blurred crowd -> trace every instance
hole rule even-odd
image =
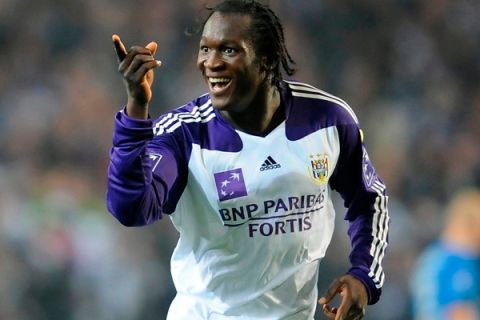
[[[110,35],[117,33],[127,45],[143,45],[153,40],[159,43],[157,57],[164,63],[156,74],[151,114],[155,117],[204,93],[206,89],[195,66],[198,36],[185,36],[185,30],[196,25],[204,15],[205,0],[93,0],[77,1],[55,0],[0,0],[0,199],[0,319],[78,320],[89,319],[163,319],[175,292],[169,275],[169,258],[178,237],[168,219],[144,228],[125,228],[111,217],[104,205],[107,166],[115,112],[126,102],[126,94],[119,74]],[[388,187],[390,195],[390,243],[384,263],[387,277],[382,300],[368,310],[368,319],[411,319],[411,302],[408,281],[419,252],[439,234],[448,199],[460,188],[480,185],[480,18],[480,2],[476,0],[274,0],[271,5],[283,21],[288,46],[299,67],[295,79],[310,83],[345,99],[356,112],[364,132],[371,159]],[[326,258],[322,261],[319,288],[322,294],[332,277],[347,268],[348,239],[339,205],[338,226]]]

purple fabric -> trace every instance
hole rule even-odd
[[[382,183],[374,168],[366,156],[363,143],[361,139],[359,126],[346,109],[331,101],[323,99],[314,99],[295,96],[291,95],[291,90],[286,83],[282,83],[282,98],[284,102],[287,116],[286,127],[286,133],[289,140],[298,140],[311,133],[326,127],[334,126],[338,129],[341,151],[336,167],[330,181],[330,186],[342,196],[347,211],[344,218],[349,221],[349,235],[351,240],[352,248],[350,256],[351,268],[348,273],[353,275],[363,282],[367,288],[369,296],[369,305],[377,302],[381,293],[381,289],[377,288],[373,280],[369,277],[370,267],[374,259],[370,254],[370,248],[373,240],[372,231],[373,214],[375,210],[374,206],[378,193],[372,186],[376,181]],[[294,91],[310,94],[309,87],[301,84],[295,84],[299,88]],[[382,195],[387,195],[385,190]],[[312,94],[323,95],[314,92]]]
[[[364,268],[366,267],[361,265],[356,267],[351,267],[347,273],[353,276],[362,282],[365,286],[367,290],[368,298],[368,304],[375,304],[379,300],[382,290],[376,288],[375,284],[372,279],[368,275],[368,268]]]
[[[282,100],[284,104],[286,113],[286,135],[289,140],[294,141],[298,140],[312,133],[327,127],[338,126],[355,123],[355,122],[347,111],[335,103],[327,100],[323,100],[299,97],[292,96],[290,88],[283,81],[281,89]]]
[[[242,171],[242,168],[235,169],[216,173],[215,172],[214,177],[219,198],[220,202],[241,197],[247,196],[247,193]]]
[[[183,123],[181,129],[176,130],[172,133],[176,140],[179,148],[186,147],[190,149],[192,144],[197,144],[203,149],[223,151],[226,152],[238,152],[242,150],[243,144],[239,136],[229,123],[225,121],[218,110],[214,109],[213,111],[217,117],[205,123],[199,122]],[[191,113],[194,108],[204,104],[209,100],[209,96],[203,96],[181,107],[170,112],[173,114],[183,113],[187,112]],[[157,123],[166,115],[164,115],[154,122]]]
[[[115,127],[113,139],[113,146],[110,153],[110,164],[108,170],[108,182],[106,200],[108,210],[124,225],[133,226],[149,224],[161,217],[161,211],[168,185],[164,182],[169,179],[160,179],[156,185],[151,184],[152,180],[152,173],[149,169],[152,159],[144,154],[148,143],[153,137],[151,120],[141,120],[130,118],[122,111],[115,116]],[[164,154],[162,158],[168,158],[168,154]]]
[[[350,256],[351,268],[349,273],[357,277],[367,286],[367,290],[369,294],[369,304],[373,304],[377,302],[381,293],[381,288],[377,288],[374,282],[369,276],[369,269],[373,262],[373,258],[370,254],[370,250],[373,239],[372,232],[373,214],[375,211],[374,205],[378,194],[375,190],[371,188],[371,180],[366,181],[364,178],[364,147],[362,143],[358,126],[353,124],[337,127],[341,143],[341,150],[339,159],[335,170],[330,180],[330,184],[333,190],[339,192],[343,199],[345,207],[348,208],[344,218],[349,221],[349,228],[348,233],[351,241],[352,249]],[[370,174],[375,176],[376,181],[382,182],[376,174],[372,165],[369,161],[367,167]],[[387,195],[385,190],[382,195]]]
[[[161,218],[163,214],[173,213],[188,181],[188,164],[193,144],[199,145],[201,149],[218,150],[228,152],[239,152],[243,146],[241,139],[234,129],[223,119],[219,110],[207,110],[208,96],[203,96],[188,104],[176,109],[154,121],[131,119],[123,111],[116,115],[112,149],[110,155],[111,159],[108,171],[107,204],[108,210],[124,225],[137,226],[151,223]],[[326,127],[335,126],[339,134],[340,152],[339,159],[330,180],[330,186],[341,194],[347,209],[345,219],[349,221],[349,234],[352,245],[350,260],[352,266],[348,273],[354,275],[367,286],[370,305],[377,301],[381,293],[368,274],[373,259],[369,252],[373,240],[372,227],[375,200],[378,195],[372,186],[375,182],[381,182],[367,156],[361,139],[358,125],[346,109],[333,102],[323,99],[313,99],[294,96],[286,83],[281,83],[280,91],[286,114],[286,137],[293,141]],[[238,168],[214,175],[220,202],[247,195],[244,182]],[[197,106],[202,106],[201,121],[184,121],[173,127],[175,119],[174,115],[181,113],[193,119],[193,109]],[[167,122],[172,131],[154,136],[154,127]],[[213,112],[216,116],[208,121],[207,119]]]

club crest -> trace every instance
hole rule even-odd
[[[310,155],[310,165],[308,169],[308,173],[311,179],[317,184],[323,184],[327,183],[329,175],[329,160],[327,154],[317,154],[313,155]]]

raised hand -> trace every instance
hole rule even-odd
[[[344,276],[334,279],[326,293],[318,302],[323,305],[323,311],[329,320],[359,320],[364,318],[365,313],[365,309],[368,303],[368,295],[365,287],[361,281],[350,275],[344,275]],[[339,307],[331,307],[329,304],[337,294],[341,294],[341,302]]]
[[[160,66],[162,63],[154,58],[157,48],[157,43],[153,42],[148,43],[145,47],[138,46],[134,46],[127,50],[118,35],[114,34],[112,37],[119,64],[118,69],[121,74],[128,94],[127,113],[130,117],[145,119],[148,117],[148,105],[152,98],[152,86],[154,78],[154,69]]]

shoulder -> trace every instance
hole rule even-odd
[[[153,122],[153,132],[154,136],[160,136],[174,132],[181,128],[189,125],[190,124],[205,124],[212,120],[216,116],[208,94],[205,94],[190,102],[184,105],[174,109],[162,115]]]
[[[287,114],[287,126],[289,123],[294,130],[299,132],[293,133],[292,131],[293,136],[302,136],[329,127],[350,126],[359,127],[358,119],[355,113],[348,103],[336,96],[313,86],[305,83],[293,81],[284,81],[281,85],[281,90],[286,104]]]
[[[192,144],[199,145],[201,149],[218,150],[223,151],[238,152],[242,147],[242,143],[238,135],[227,125],[223,121],[219,120],[218,113],[213,106],[209,95],[205,94],[194,100],[180,107],[174,109],[164,114],[154,121],[153,128],[154,141],[169,141],[178,146],[191,146]]]
[[[294,81],[285,81],[286,84],[294,102],[294,106],[296,106],[304,111],[308,111],[316,113],[320,112],[334,118],[338,121],[348,123],[358,123],[358,119],[355,113],[349,104],[339,97],[306,83]],[[301,110],[294,110],[298,112]]]

